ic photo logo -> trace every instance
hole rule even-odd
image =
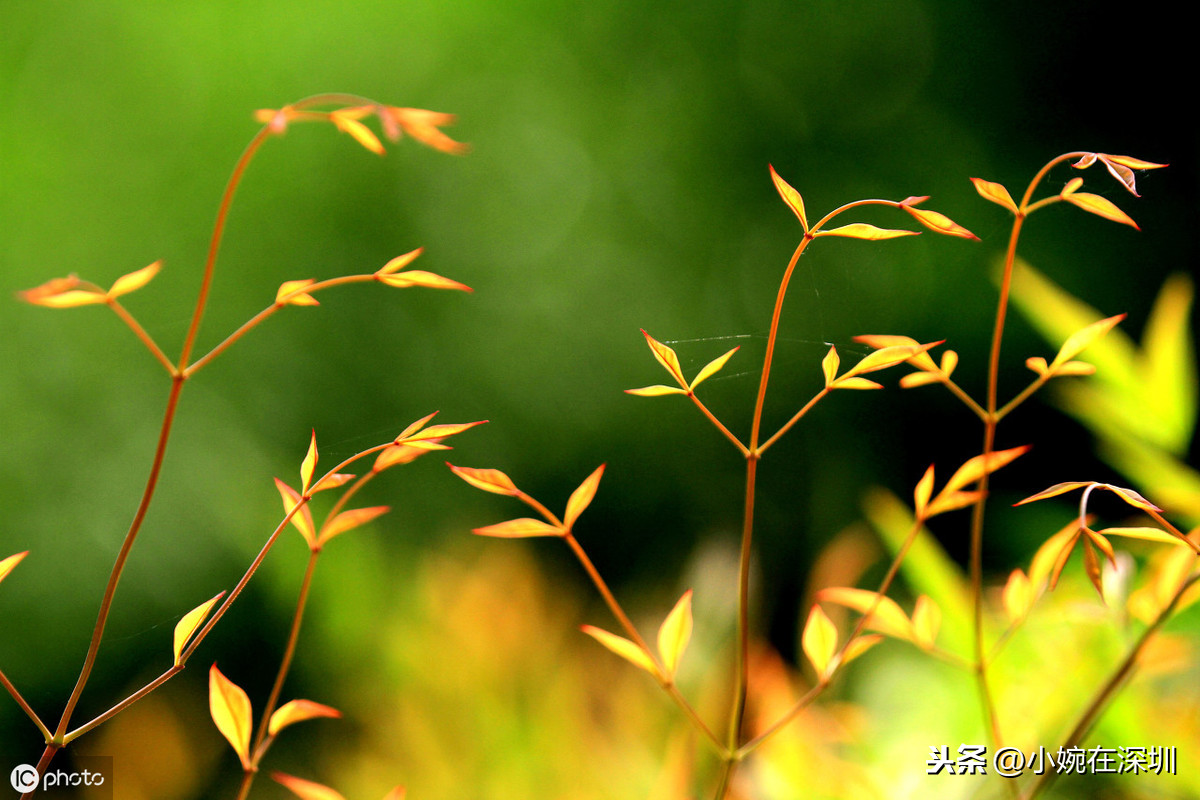
[[[78,797],[99,800],[109,800],[112,796],[112,785],[108,777],[112,772],[112,757],[83,756],[77,757],[70,763],[57,768],[52,766],[40,777],[36,767],[27,763],[20,763],[11,769],[9,777],[12,788],[22,794],[40,790],[40,795],[48,798],[63,797]]]

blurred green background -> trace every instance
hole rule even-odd
[[[578,528],[586,547],[633,608],[660,617],[708,559],[722,564],[740,525],[743,462],[684,401],[632,399],[621,390],[663,381],[638,328],[674,345],[688,374],[734,345],[743,346],[705,395],[734,432],[746,436],[772,299],[800,229],[769,183],[768,162],[803,194],[811,218],[854,198],[920,196],[982,237],[979,244],[928,235],[890,242],[821,241],[800,262],[786,307],[767,416],[779,424],[819,387],[821,355],[834,342],[849,360],[855,333],[903,333],[958,349],[962,384],[981,393],[995,292],[990,279],[1010,218],[975,195],[969,175],[1004,182],[1016,196],[1040,165],[1061,152],[1089,148],[1172,164],[1141,179],[1136,200],[1095,167],[1086,187],[1111,198],[1142,224],[1141,233],[1060,207],[1027,225],[1022,255],[1106,314],[1129,312],[1128,331],[1137,332],[1164,277],[1196,263],[1197,137],[1180,106],[1192,75],[1177,70],[1185,33],[1152,1],[1125,19],[1083,3],[832,0],[713,2],[252,2],[157,3],[0,0],[0,553],[32,551],[0,594],[0,660],[41,714],[55,719],[79,666],[111,562],[140,494],[168,386],[161,369],[113,317],[94,307],[60,312],[18,304],[13,293],[69,272],[105,284],[160,258],[164,272],[126,304],[173,357],[185,334],[217,201],[234,161],[256,128],[251,115],[325,90],[460,115],[450,134],[475,148],[461,159],[404,140],[380,160],[326,126],[297,126],[262,149],[236,200],[199,346],[202,352],[270,302],[282,280],[373,271],[395,255],[424,245],[419,266],[472,285],[475,294],[355,287],[321,294],[321,307],[286,309],[188,384],[157,500],[127,571],[82,713],[95,713],[163,669],[177,616],[233,583],[280,515],[271,476],[292,478],[314,426],[325,464],[379,442],[436,408],[443,421],[491,420],[455,440],[454,463],[504,469],[525,490],[555,508],[599,462],[609,464],[599,495]],[[353,704],[354,691],[404,696],[404,670],[379,685],[392,647],[417,660],[456,641],[439,637],[430,576],[485,570],[500,549],[519,548],[550,578],[553,628],[569,638],[579,622],[609,623],[558,547],[473,540],[469,529],[522,513],[513,503],[465,487],[434,456],[396,470],[371,487],[370,502],[394,505],[392,515],[330,548],[288,695]],[[791,658],[808,573],[818,548],[861,517],[861,494],[875,484],[904,495],[931,461],[948,469],[976,452],[978,426],[945,392],[889,390],[834,398],[772,451],[760,474],[758,590],[763,632]],[[305,555],[294,535],[274,552],[261,577],[192,664],[218,662],[260,702],[268,690]],[[1057,438],[1004,476],[996,493],[1012,500],[1058,480],[1114,477],[1091,459],[1089,435],[1037,401],[1001,432],[1001,447]],[[163,694],[190,725],[184,750],[217,766],[165,797],[227,792],[236,764],[205,719],[203,670],[192,668]],[[994,525],[988,563],[1003,574],[1052,530],[1027,519]],[[1016,315],[1006,345],[1009,394],[1026,381],[1025,356],[1054,352]],[[10,702],[0,713],[0,752],[36,759],[36,735]],[[733,588],[719,583],[701,603],[723,624]],[[938,530],[952,556],[965,555],[965,518]],[[290,757],[314,759],[327,727]],[[901,226],[910,220],[877,214],[863,220]],[[484,789],[472,797],[531,796]]]

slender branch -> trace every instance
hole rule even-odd
[[[64,746],[120,713],[168,681],[184,669],[184,665],[180,663],[171,667],[161,675],[103,713],[85,724],[67,734],[63,738]]]
[[[153,339],[127,310],[114,298],[110,298],[107,304],[132,331],[173,378],[177,373],[177,368],[159,347]]]
[[[1146,646],[1173,614],[1183,595],[1200,580],[1200,572],[1184,581],[1163,610],[1143,632],[1122,661],[1086,707],[1079,720],[1060,747],[1067,749],[1078,746],[1107,707],[1109,703],[1135,671],[1139,659]],[[1024,800],[1032,800],[1052,783],[1057,774],[1057,770],[1047,770],[1030,789]]]
[[[267,749],[265,745],[270,719],[275,710],[295,652],[314,572],[321,551],[311,552],[301,586],[286,646],[276,678],[270,694],[262,712],[259,726],[250,749],[253,764],[257,766]]]
[[[7,677],[1,669],[0,672],[0,684],[2,684],[16,702],[29,717],[38,729],[46,742],[50,742],[53,737],[49,730],[40,718]]]
[[[184,380],[178,373],[173,380],[149,476],[133,520],[123,542],[114,564],[103,596],[91,639],[79,677],[67,702],[55,733],[55,738],[60,738],[66,733],[73,712],[92,671],[119,580],[154,495],[164,458]]]
[[[692,401],[722,434],[735,445],[744,457],[748,455],[749,451],[747,447],[723,424],[691,390],[688,390],[687,395]]]

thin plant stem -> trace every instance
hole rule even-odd
[[[1143,631],[1126,656],[1088,704],[1077,723],[1060,747],[1067,749],[1078,746],[1107,707],[1109,703],[1123,685],[1132,677],[1140,657],[1146,646],[1173,614],[1183,595],[1200,580],[1200,573],[1192,576],[1182,584],[1165,607],[1147,628]],[[1057,774],[1057,770],[1047,770],[1034,784],[1022,800],[1033,800],[1052,783]]]
[[[1,669],[0,671],[0,681],[18,705],[30,718],[43,736],[44,740],[48,742],[52,739],[52,735],[44,723],[11,682]]]
[[[301,585],[287,643],[273,687],[262,712],[258,729],[250,749],[252,766],[257,767],[267,748],[266,741],[270,719],[275,710],[294,655],[316,566],[321,550],[312,550]],[[247,771],[239,797],[245,797],[248,793],[257,769]]]
[[[153,339],[127,310],[115,299],[109,299],[107,304],[147,348],[159,363],[167,370],[168,374],[174,377],[177,372],[177,367],[170,360]]]

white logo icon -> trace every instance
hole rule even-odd
[[[22,792],[27,792],[38,787],[39,777],[35,768],[27,764],[20,764],[13,769],[10,774],[10,783],[15,790]]]

